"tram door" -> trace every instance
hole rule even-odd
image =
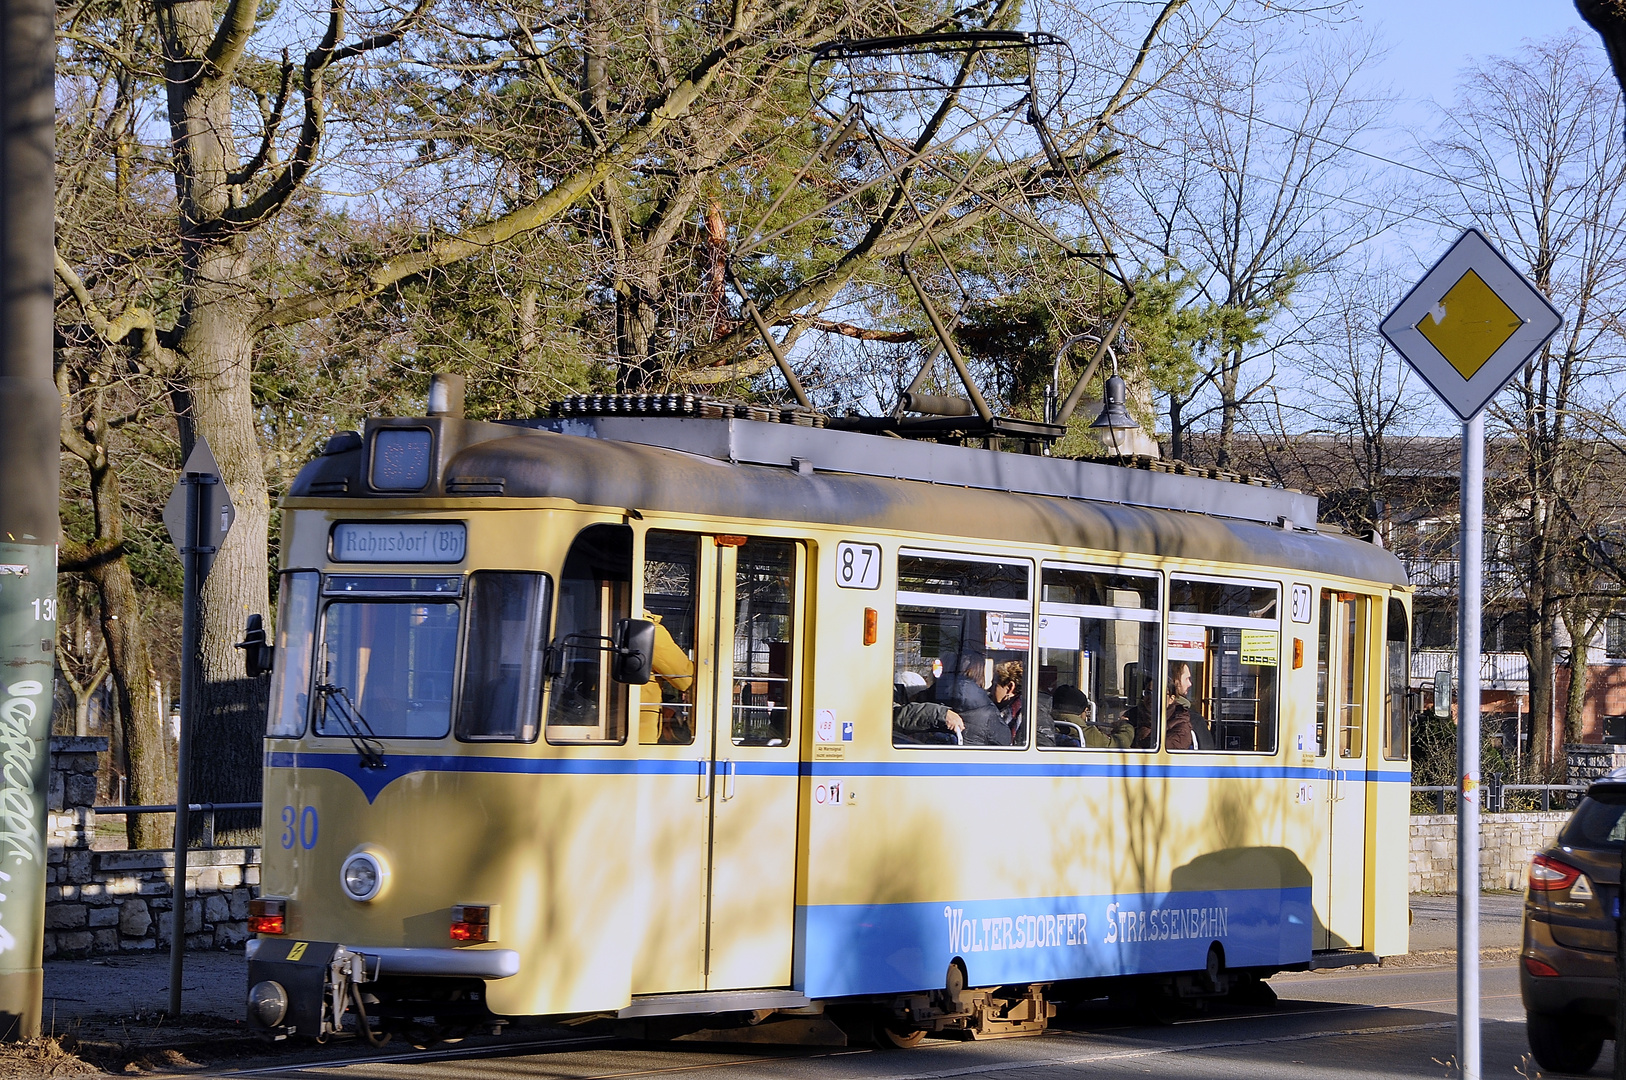
[[[652,897],[656,904],[672,905],[673,933],[696,951],[671,973],[692,973],[658,988],[669,991],[789,986],[791,978],[796,866],[800,650],[806,570],[805,548],[798,542],[764,538],[651,531],[645,541],[645,605],[689,658],[687,668],[674,656],[680,676],[656,678],[662,698],[657,712],[646,687],[639,735],[649,754],[692,764],[686,804],[659,808],[686,824],[672,832],[677,849],[664,853],[670,895]],[[658,639],[654,669],[663,675],[662,648]]]
[[[1321,598],[1321,621],[1318,663],[1318,712],[1319,750],[1328,773],[1326,805],[1329,813],[1326,876],[1326,925],[1315,948],[1351,948],[1363,945],[1365,906],[1366,820],[1365,758],[1369,717],[1368,682],[1370,598],[1358,594],[1324,591]]]

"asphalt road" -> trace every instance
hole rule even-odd
[[[679,1074],[776,1080],[922,1080],[939,1077],[997,1080],[1054,1080],[1077,1077],[1229,1078],[1444,1077],[1455,1073],[1454,968],[1289,974],[1272,981],[1281,1001],[1271,1009],[1154,1022],[1101,1010],[1065,1017],[1044,1037],[969,1043],[930,1040],[913,1051],[881,1051],[858,1047],[820,1050],[761,1048],[704,1044],[573,1041],[562,1044],[452,1049],[432,1054],[346,1053],[343,1061],[258,1067],[234,1074],[306,1080],[412,1080],[428,1076],[473,1080],[618,1080]],[[1503,964],[1482,969],[1482,1061],[1484,1077],[1534,1076],[1536,1069],[1527,1056],[1514,966]]]
[[[513,1029],[499,1040],[482,1039],[425,1055],[396,1044],[375,1053],[346,1040],[323,1049],[263,1048],[237,1038],[234,1069],[218,1058],[201,1075],[400,1080],[446,1076],[464,1080],[601,1080],[688,1073],[714,1073],[719,1080],[758,1076],[781,1080],[912,1080],[934,1076],[1031,1080],[1081,1076],[1310,1078],[1321,1077],[1446,1077],[1455,1073],[1455,969],[1448,966],[1368,968],[1282,975],[1271,981],[1281,1001],[1272,1009],[1158,1020],[1097,1009],[1060,1017],[1046,1036],[971,1044],[930,1040],[915,1050],[761,1048],[714,1044],[620,1042],[573,1032]],[[180,1036],[194,1057],[214,1041],[241,1035],[242,954],[189,954],[185,1005],[200,1027],[179,1029],[157,1017],[167,994],[167,956],[134,956],[46,964],[47,995],[55,1031],[109,1027],[115,1041],[161,1045]],[[1520,895],[1487,893],[1481,897],[1481,945],[1504,950],[1500,962],[1482,965],[1483,1076],[1531,1076],[1514,966],[1505,959],[1519,940]],[[1455,897],[1413,896],[1411,947],[1418,962],[1446,963],[1455,944]]]

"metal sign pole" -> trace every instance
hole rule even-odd
[[[183,969],[186,935],[186,878],[189,829],[191,732],[196,699],[194,688],[199,632],[198,596],[201,584],[200,562],[204,554],[213,553],[214,547],[205,548],[202,542],[202,485],[217,483],[217,477],[189,472],[183,479],[186,489],[185,547],[183,551],[183,624],[180,715],[177,752],[176,807],[174,826],[174,862],[171,923],[170,981],[168,1010],[172,1020],[181,1014]]]
[[[1458,716],[1458,1065],[1464,1080],[1479,1080],[1481,1067],[1479,951],[1480,773],[1480,671],[1483,514],[1484,407],[1564,323],[1545,296],[1480,233],[1470,227],[1458,239],[1380,324],[1381,334],[1463,422],[1460,500],[1461,518],[1459,591]]]
[[[1482,586],[1484,422],[1482,411],[1463,424],[1460,503],[1461,515],[1459,582],[1458,774],[1460,778],[1458,806],[1457,925],[1458,972],[1457,983],[1458,1035],[1458,1062],[1463,1080],[1480,1080],[1481,1048],[1479,945],[1480,855],[1480,662]]]
[[[172,1018],[180,1014],[186,927],[186,875],[189,829],[191,736],[196,723],[196,662],[199,645],[199,594],[235,518],[234,506],[207,441],[200,435],[182,468],[182,476],[167,501],[162,517],[183,564],[183,639],[177,760],[169,1012]]]

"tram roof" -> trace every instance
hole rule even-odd
[[[372,492],[365,475],[372,437],[381,428],[427,428],[436,434],[431,481],[417,496],[563,498],[586,504],[772,521],[805,522],[1170,556],[1207,561],[1294,568],[1396,585],[1408,584],[1402,564],[1390,552],[1347,535],[1315,529],[1316,499],[1294,491],[1107,465],[906,441],[858,433],[734,419],[594,417],[495,424],[436,417],[368,421],[365,439],[339,437],[301,472],[288,493],[295,498],[365,493],[374,498],[402,496],[401,492]]]

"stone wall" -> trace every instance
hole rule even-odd
[[[1547,846],[1570,815],[1565,811],[1481,815],[1480,881],[1482,889],[1523,890],[1531,857]],[[1456,893],[1456,843],[1457,823],[1455,815],[1415,815],[1411,817],[1409,892]]]
[[[172,851],[93,850],[97,760],[107,749],[106,738],[51,738],[51,774],[48,801],[48,860],[44,944],[44,958],[67,958],[169,947],[173,918]],[[259,848],[192,849],[188,857],[183,931],[188,949],[230,948],[247,939],[248,901],[259,892],[260,856]]]

